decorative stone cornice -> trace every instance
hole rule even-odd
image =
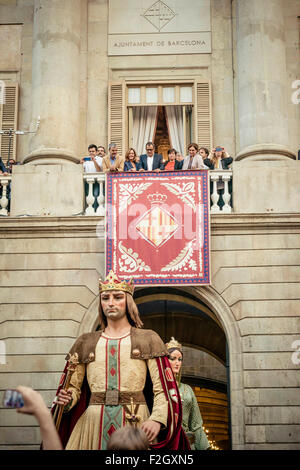
[[[295,232],[299,232],[300,228],[300,213],[289,213],[285,214],[281,213],[250,214],[238,214],[232,213],[230,214],[222,215],[216,214],[211,217],[211,234],[218,233],[231,233],[235,232],[242,233],[253,233],[258,231],[266,233],[279,231],[280,232],[285,230],[289,233]]]
[[[295,152],[288,148],[277,144],[258,144],[256,145],[252,145],[245,148],[236,155],[235,161],[240,161],[244,160],[249,161],[255,161],[278,160],[283,160],[290,159],[295,160],[296,158]]]
[[[0,217],[0,236],[25,235],[27,234],[35,237],[47,235],[51,237],[55,237],[65,233],[76,236],[86,236],[90,238],[97,236],[104,239],[105,234],[104,229],[104,217],[98,216],[44,217],[28,217]],[[210,216],[211,224],[211,234],[228,233],[254,233],[258,231],[266,233],[287,231],[289,233],[298,233],[300,230],[300,214],[293,213],[285,214],[280,213],[252,214],[232,214],[214,214]]]

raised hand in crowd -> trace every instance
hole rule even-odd
[[[23,386],[18,386],[16,390],[21,393],[24,401],[24,406],[17,409],[17,413],[24,414],[34,415],[38,422],[40,427],[41,435],[43,443],[43,450],[62,450],[63,448],[58,434],[56,430],[54,422],[50,412],[45,403],[41,395],[36,391],[29,387]]]

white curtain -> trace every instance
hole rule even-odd
[[[171,146],[176,149],[179,153],[183,155],[184,149],[184,144],[183,121],[183,113],[182,106],[175,105],[177,106],[166,106],[166,114],[168,122],[169,134],[170,134]]]
[[[157,106],[137,106],[132,108],[133,112],[133,147],[136,151],[138,155],[145,154],[145,146],[148,141],[153,141],[156,123],[157,111]]]

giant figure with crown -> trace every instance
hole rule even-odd
[[[82,335],[76,341],[66,358],[67,362],[57,393],[56,401],[52,411],[57,421],[58,411],[62,412],[59,424],[59,432],[64,448],[72,450],[105,450],[111,434],[117,429],[124,426],[137,426],[142,428],[150,440],[152,449],[167,449],[172,450],[189,449],[189,444],[181,426],[182,414],[180,395],[168,359],[168,352],[162,340],[154,331],[142,329],[143,325],[136,305],[133,299],[134,285],[132,280],[119,280],[111,270],[105,281],[99,283],[100,290],[99,313],[100,330]]]

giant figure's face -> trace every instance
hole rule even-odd
[[[173,372],[175,375],[179,374],[179,373],[181,369],[183,357],[180,351],[176,349],[172,351],[169,357],[170,364]]]
[[[113,321],[119,320],[126,316],[126,296],[125,292],[121,291],[115,291],[105,291],[101,293],[100,299],[104,315],[109,319]]]

